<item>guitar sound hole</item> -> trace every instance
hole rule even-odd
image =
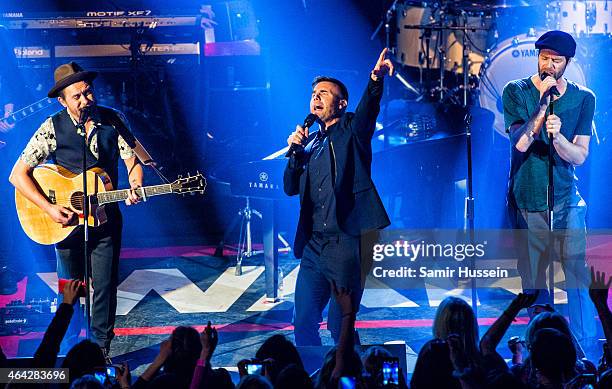
[[[83,209],[83,201],[84,193],[82,192],[73,192],[71,196],[70,201],[71,207],[76,210],[78,211],[82,211]]]

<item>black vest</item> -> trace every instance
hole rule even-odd
[[[118,132],[112,123],[116,123],[112,120],[118,120],[118,115],[116,111],[106,107],[98,106],[98,113],[93,120],[103,125],[96,127],[98,158],[93,155],[88,146],[86,157],[88,170],[95,167],[102,168],[110,177],[114,188],[117,188],[118,180],[118,161],[120,156],[118,144]],[[77,174],[82,172],[83,146],[83,137],[77,133],[77,130],[66,109],[52,115],[52,119],[57,143],[57,148],[51,157],[53,162]]]

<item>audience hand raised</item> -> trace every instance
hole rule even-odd
[[[202,347],[201,355],[201,359],[208,361],[211,359],[218,343],[218,333],[216,328],[212,327],[209,320],[207,325],[200,335],[200,340]]]
[[[116,369],[117,371],[117,382],[118,382],[121,389],[123,389],[130,388],[131,384],[131,375],[128,364],[124,362],[121,367]]]
[[[168,358],[172,353],[172,342],[170,338],[167,339],[161,342],[160,346],[160,350],[158,356],[164,360]]]
[[[351,296],[351,291],[347,288],[342,287],[338,288],[334,280],[332,280],[330,284],[334,298],[341,308],[342,316],[350,315],[355,313]]]
[[[63,302],[72,305],[76,302],[83,287],[81,281],[77,279],[71,279],[64,287],[63,293],[64,297]]]
[[[607,307],[608,293],[609,289],[612,282],[612,276],[606,280],[606,272],[595,271],[594,267],[591,267],[591,283],[589,287],[589,295],[591,299],[595,306],[602,305],[606,305]]]
[[[455,370],[460,371],[468,367],[468,362],[466,354],[462,342],[460,334],[450,334],[446,339],[449,349],[449,356]]]
[[[537,289],[534,293],[527,292],[523,293],[519,293],[513,300],[509,306],[508,311],[511,315],[516,316],[522,309],[526,309],[532,306],[536,302],[539,292]]]

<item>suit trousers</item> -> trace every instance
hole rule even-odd
[[[332,293],[331,282],[335,282],[338,288],[343,287],[352,291],[353,305],[357,311],[363,292],[361,280],[360,238],[341,233],[337,234],[325,234],[314,232],[304,250],[297,279],[295,295],[295,304],[293,320],[295,331],[295,341],[297,346],[316,346],[322,344],[319,333],[319,329],[324,309],[329,304],[327,327],[330,331],[335,343],[339,341],[342,312]]]

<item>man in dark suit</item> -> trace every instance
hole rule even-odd
[[[371,178],[371,164],[372,160],[371,139],[374,133],[383,89],[383,76],[393,73],[393,64],[385,57],[388,49],[384,49],[371,73],[367,87],[354,113],[346,112],[348,101],[348,92],[342,81],[329,77],[318,77],[313,81],[310,112],[316,116],[320,129],[314,139],[302,147],[308,138],[309,129],[298,125],[288,139],[288,144],[296,150],[291,155],[284,173],[284,190],[289,196],[300,194],[300,216],[294,244],[295,257],[302,258],[296,286],[294,316],[296,345],[322,345],[318,332],[323,310],[329,301],[328,327],[336,344],[339,338],[342,313],[331,293],[331,284],[350,290],[353,300],[353,316],[358,310],[368,269],[363,269],[369,262],[361,259],[360,236],[364,232],[383,228],[391,224]]]

